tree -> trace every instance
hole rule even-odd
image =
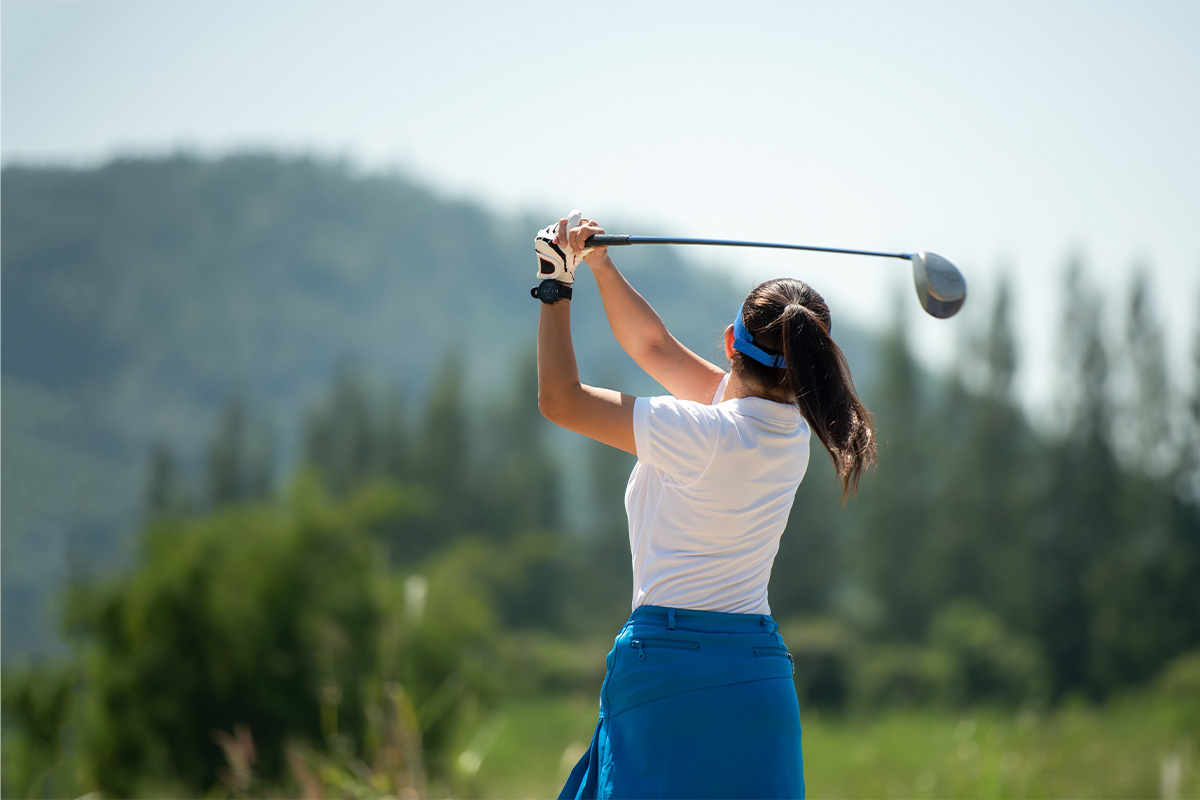
[[[447,530],[461,530],[472,516],[474,509],[474,475],[471,467],[470,446],[472,434],[464,397],[463,360],[460,350],[452,350],[445,356],[426,402],[417,445],[417,466],[421,482],[433,488],[436,498],[438,519]]]
[[[380,430],[376,424],[366,383],[360,371],[344,364],[336,373],[324,401],[309,415],[304,427],[304,461],[318,467],[325,484],[335,495],[344,496],[353,488],[360,485],[369,477],[380,474],[386,461],[397,458],[397,453],[384,453],[384,447],[397,448],[393,430]]]
[[[1029,521],[1038,513],[1035,504],[1036,485],[1044,475],[1040,448],[1012,393],[1018,361],[1011,317],[1011,288],[1006,280],[998,286],[987,329],[972,341],[957,379],[949,383],[940,417],[940,440],[946,444],[944,461],[952,490],[945,494],[946,511],[930,531],[932,568],[926,579],[934,583],[942,602],[971,597],[1013,625],[1031,627],[1035,613],[1030,606],[1029,542],[1026,533]]]
[[[1151,304],[1149,279],[1146,268],[1142,265],[1131,280],[1127,325],[1128,361],[1132,380],[1124,415],[1126,423],[1121,427],[1129,431],[1132,441],[1124,443],[1129,451],[1134,468],[1143,470],[1155,475],[1164,475],[1177,465],[1176,438],[1170,434],[1175,411],[1171,402],[1173,397],[1167,367],[1162,332]]]
[[[252,429],[248,406],[239,396],[227,401],[222,411],[216,432],[209,444],[206,460],[208,481],[207,496],[210,506],[214,508],[267,497],[272,489],[272,448],[269,433],[261,429]]]
[[[164,442],[158,441],[152,447],[150,457],[146,502],[148,516],[157,516],[175,514],[186,511],[190,506],[187,488],[179,472],[174,450]]]
[[[561,528],[564,522],[562,499],[566,486],[562,466],[550,446],[548,434],[552,426],[543,418],[538,408],[537,395],[538,391],[536,351],[530,350],[518,357],[512,371],[510,397],[485,410],[487,424],[473,449],[473,455],[486,466],[487,474],[478,476],[476,512],[470,519],[471,525],[492,538],[507,539],[521,532]]]
[[[1035,534],[1034,589],[1039,612],[1037,636],[1052,666],[1052,692],[1057,696],[1069,690],[1099,691],[1094,678],[1095,639],[1094,610],[1104,590],[1103,569],[1097,566],[1112,557],[1119,532],[1113,505],[1121,487],[1118,465],[1110,443],[1111,403],[1108,369],[1109,360],[1102,332],[1112,326],[1106,325],[1100,298],[1085,281],[1082,263],[1075,261],[1067,269],[1064,295],[1068,300],[1061,335],[1064,368],[1059,389],[1066,424],[1065,439],[1050,453],[1051,473],[1040,502],[1053,512],[1040,519]]]
[[[1179,481],[1183,495],[1196,505],[1200,505],[1200,323],[1193,334],[1190,390],[1186,398],[1185,430],[1184,439],[1185,443],[1182,449]],[[1196,306],[1200,310],[1200,301]]]
[[[920,388],[919,369],[908,348],[904,312],[907,304],[897,298],[897,311],[891,328],[880,341],[879,373],[869,392],[867,405],[875,415],[879,462],[876,475],[870,478],[870,492],[855,544],[855,560],[875,604],[861,606],[862,622],[874,626],[883,636],[914,640],[921,637],[937,602],[918,578],[926,551],[930,508],[935,507],[934,495],[939,489],[930,479],[932,465],[923,443],[925,417]],[[817,466],[818,451],[813,453],[813,467]]]
[[[1118,431],[1128,431],[1128,437],[1120,442],[1127,457],[1117,493],[1107,500],[1113,527],[1111,538],[1091,555],[1088,579],[1095,647],[1089,677],[1100,692],[1148,680],[1170,659],[1195,642],[1197,626],[1187,621],[1195,617],[1194,591],[1181,584],[1181,576],[1198,569],[1197,546],[1189,530],[1189,517],[1175,492],[1181,452],[1173,432],[1177,405],[1168,373],[1161,332],[1151,305],[1149,281],[1143,269],[1133,279],[1129,295],[1126,357],[1129,379]]]

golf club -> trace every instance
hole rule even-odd
[[[751,241],[603,234],[593,236],[586,240],[586,246],[619,246],[648,244],[671,245],[703,245],[787,249],[905,259],[911,261],[916,292],[923,309],[932,316],[942,319],[951,317],[962,307],[966,296],[966,284],[963,275],[950,261],[934,253],[922,252],[911,254],[846,249]]]

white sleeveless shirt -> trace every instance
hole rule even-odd
[[[652,605],[736,613],[769,614],[768,587],[772,564],[798,488],[808,465],[810,429],[796,407],[759,398],[741,398],[718,403],[729,377],[723,379],[710,406],[667,396],[635,399],[634,432],[638,460],[630,477],[625,497],[633,562],[633,607]]]

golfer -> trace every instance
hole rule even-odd
[[[591,220],[562,219],[537,234],[541,284],[533,293],[542,300],[537,351],[540,411],[553,423],[638,456],[625,493],[633,568],[633,613],[614,641],[601,691],[599,720],[588,751],[571,772],[560,797],[692,797],[751,798],[802,797],[804,793],[800,719],[791,658],[770,614],[768,588],[772,564],[800,482],[806,472],[813,433],[829,452],[846,498],[875,457],[872,419],[856,394],[844,355],[830,337],[830,313],[823,299],[805,283],[790,279],[769,280],[749,293],[723,335],[728,372],[693,353],[670,334],[655,311],[623,277],[603,247],[586,249],[585,240],[604,231]],[[582,261],[591,267],[613,335],[623,348],[670,395],[640,398],[580,383],[571,335],[570,308],[575,266]]]

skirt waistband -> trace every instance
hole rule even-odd
[[[775,633],[779,627],[770,615],[746,614],[642,605],[634,609],[629,619],[629,623],[650,624],[658,624],[667,629],[677,629],[716,633]]]

